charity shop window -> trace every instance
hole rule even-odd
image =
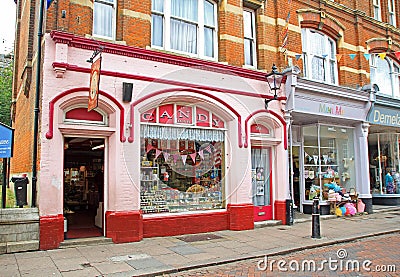
[[[217,23],[217,8],[215,2],[204,0],[152,0],[152,23],[151,36],[152,46],[158,48],[185,53],[195,56],[215,59],[217,51],[216,35]]]
[[[140,180],[141,209],[145,214],[152,213],[166,213],[187,212],[219,209],[224,208],[224,181],[225,123],[216,115],[204,108],[186,105],[168,104],[141,113]]]
[[[115,35],[116,17],[116,0],[94,0],[93,19],[93,35],[99,37],[110,39],[114,39]]]
[[[373,16],[375,20],[376,18],[376,20],[380,21],[382,20],[381,17],[381,11],[380,0],[373,0]]]
[[[400,194],[400,165],[399,148],[400,134],[394,133],[377,133],[368,135],[368,149],[370,166],[370,190],[372,194]]]
[[[256,65],[256,39],[255,18],[255,14],[254,10],[246,9],[245,8],[243,12],[244,28],[244,47],[245,65],[255,67]]]
[[[357,190],[356,174],[355,169],[354,140],[354,134],[353,129],[339,126],[334,126],[318,124],[303,127],[304,146],[303,144],[304,160],[303,174],[304,182],[304,192],[305,200],[313,200],[315,196],[323,200],[328,200],[328,194],[330,190],[340,193],[344,193]]]
[[[399,83],[400,75],[400,66],[393,60],[389,58],[382,55],[372,55],[370,62],[370,68],[371,76],[370,74],[371,83],[377,85],[379,89],[379,93],[387,95],[394,97],[400,97],[400,81]]]
[[[305,76],[310,79],[327,83],[332,84],[337,84],[338,76],[337,68],[336,51],[336,42],[330,38],[326,35],[315,31],[311,29],[302,29],[302,45],[304,56],[303,63],[304,61]]]

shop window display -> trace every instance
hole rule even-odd
[[[333,190],[336,192],[344,193],[356,190],[354,148],[353,129],[337,126],[329,126],[319,124],[310,126],[303,127],[303,134],[304,142],[303,147],[304,157],[303,164],[304,192],[305,200],[311,200],[317,197],[323,200],[328,200],[329,196],[329,190]]]
[[[384,134],[370,134],[368,138],[369,142],[370,179],[371,189],[371,194],[400,194],[400,174],[399,151],[399,144],[400,134],[392,134],[386,133]]]
[[[222,154],[224,146],[224,142],[208,141],[184,140],[163,140],[159,139],[141,138],[141,151],[142,155],[141,166],[141,208],[144,213],[181,212],[217,209],[223,208],[222,196],[223,188],[222,178],[223,174],[223,163]]]
[[[198,106],[170,103],[148,110],[141,114],[141,177],[141,209],[143,213],[182,212],[219,209],[224,207],[223,200],[224,152],[225,130],[225,123],[220,117],[204,108]]]

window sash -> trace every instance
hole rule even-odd
[[[370,67],[370,75],[371,83],[378,85],[380,94],[383,94],[398,98],[400,98],[400,78],[399,67],[393,60],[386,58],[383,61],[378,55],[374,55],[371,60]]]
[[[255,26],[255,14],[253,10],[246,9],[245,8],[243,12],[244,32],[244,49],[245,65],[252,66],[256,66],[256,40],[255,33],[256,35]]]
[[[115,0],[95,0],[94,4],[93,15],[93,35],[101,37],[114,39],[115,27]]]
[[[380,0],[374,0],[373,3],[373,9],[374,15],[373,13],[374,19],[381,21],[381,15]]]
[[[213,2],[205,0],[152,0],[152,46],[168,50],[180,52],[195,56],[205,57],[215,59],[217,54],[216,31],[216,6]]]
[[[337,71],[336,48],[336,43],[331,39],[325,35],[314,31],[310,29],[302,29],[302,43],[304,58],[304,72],[306,77],[314,80],[333,84],[337,84]]]
[[[396,22],[395,5],[394,0],[388,0],[388,6],[389,20],[389,24],[390,24],[396,27]]]

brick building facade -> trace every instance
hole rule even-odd
[[[279,219],[288,224],[287,205],[292,201],[302,212],[310,212],[313,189],[320,198],[323,212],[329,213],[326,184],[334,182],[348,192],[353,189],[371,212],[373,195],[370,185],[368,148],[375,149],[378,143],[368,141],[368,132],[395,134],[400,126],[375,122],[369,117],[381,106],[395,112],[399,89],[400,20],[396,14],[400,9],[400,0],[365,1],[293,0],[273,1],[251,0],[192,1],[84,0],[56,0],[45,11],[42,55],[38,58],[36,37],[40,0],[32,1],[17,1],[17,35],[15,45],[15,60],[13,121],[15,130],[15,150],[11,165],[12,174],[31,174],[36,65],[41,62],[38,171],[38,204],[41,221],[41,249],[57,248],[63,240],[63,218],[67,217],[70,228],[77,219],[70,215],[93,209],[94,214],[88,214],[104,236],[113,238],[115,242],[135,241],[147,237],[211,231],[224,229],[239,230],[253,228],[255,220]],[[89,113],[85,111],[89,86],[90,64],[85,61],[98,49],[102,49],[102,65],[98,109]],[[265,77],[274,64],[287,75],[277,97],[268,87]],[[380,68],[379,60],[387,62],[391,92],[373,89],[370,83],[378,85],[382,77],[375,68]],[[212,159],[212,166],[204,171],[198,165],[207,163],[207,159]],[[185,128],[193,131],[189,134],[173,137]],[[145,183],[154,181],[155,185],[144,192]],[[400,168],[394,161],[383,168]],[[191,192],[201,187],[202,198]],[[102,169],[101,184],[94,177]],[[380,195],[384,195],[381,168]],[[190,115],[191,120],[183,121],[177,117]],[[73,187],[70,183],[75,176],[79,186]],[[181,172],[182,168],[192,172],[189,177]],[[183,146],[172,147],[181,141]],[[200,121],[209,117],[209,123]],[[154,204],[157,199],[163,203]]]

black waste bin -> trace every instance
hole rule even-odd
[[[27,185],[29,182],[28,178],[26,177],[12,177],[10,181],[14,183],[14,188],[16,200],[16,205],[21,208],[24,206],[22,205],[27,205]]]

